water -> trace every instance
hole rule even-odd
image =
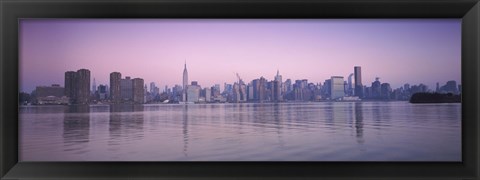
[[[152,105],[122,105],[112,106],[106,105],[84,106],[32,106],[20,107],[20,144],[20,161],[461,161],[461,104],[411,104],[406,102],[317,102],[312,103],[250,104],[200,104],[184,105],[174,104]]]

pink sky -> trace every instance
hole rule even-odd
[[[449,80],[455,80],[460,84],[461,74],[461,19],[420,19],[358,20],[351,19],[335,20],[322,19],[312,20],[240,20],[228,19],[206,20],[169,19],[21,19],[20,24],[20,90],[30,92],[38,85],[64,84],[64,71],[86,68],[91,71],[91,77],[96,79],[97,84],[108,84],[109,73],[116,71],[121,72],[123,77],[127,76],[143,78],[147,84],[154,82],[162,89],[166,85],[182,84],[183,65],[186,58],[190,81],[198,81],[202,87],[209,87],[215,84],[231,83],[236,80],[235,73],[239,73],[246,83],[261,76],[272,80],[278,68],[284,80],[308,79],[311,83],[323,82],[331,76],[344,76],[346,81],[354,66],[362,66],[363,85],[370,86],[372,81],[378,76],[381,82],[389,82],[395,89],[406,83],[414,84],[425,83],[433,90],[437,81],[442,85]]]

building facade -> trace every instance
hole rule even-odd
[[[342,98],[345,96],[344,85],[344,78],[341,76],[332,76],[331,79],[331,90],[330,95],[331,93],[331,99],[333,100],[337,99]]]
[[[110,73],[110,99],[112,103],[120,103],[122,98],[121,97],[121,82],[120,84],[121,78],[121,73],[117,72],[114,72]]]
[[[187,97],[188,81],[188,73],[186,65],[186,62],[185,62],[183,74],[183,82],[182,101],[185,102],[189,99]]]
[[[67,71],[66,73],[65,71],[64,86],[64,95],[70,98],[70,103],[73,103],[73,101],[75,98],[75,93],[76,85],[75,81],[76,77],[76,72],[74,71]]]
[[[77,104],[88,104],[90,99],[90,71],[87,69],[81,69],[76,72],[75,84],[76,82],[75,97],[74,103]]]
[[[143,104],[145,101],[145,95],[144,80],[140,78],[135,78],[131,80],[132,86],[132,99],[134,103],[139,104]]]
[[[128,76],[126,76],[125,79],[121,79],[120,82],[120,93],[122,101],[125,102],[132,101],[133,99],[133,86],[132,79]],[[141,88],[143,92],[143,84]]]
[[[361,67],[359,66],[355,66],[354,69],[355,88],[354,90],[355,96],[357,96],[361,98],[363,98],[364,94],[363,91],[362,78],[361,71]]]

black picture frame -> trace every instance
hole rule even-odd
[[[0,39],[0,73],[0,179],[145,179],[149,178],[160,179],[178,178],[185,179],[347,179],[478,179],[480,165],[479,121],[480,83],[479,79],[480,27],[480,5],[478,0],[304,0],[297,1],[289,0],[202,0],[198,1],[190,0],[145,0],[141,1],[127,0],[123,1],[65,0],[41,0],[37,1],[25,0],[1,0],[0,5],[1,34]],[[18,22],[18,18],[294,18],[462,18],[462,26],[462,163],[433,162],[264,162],[27,162],[18,162]]]

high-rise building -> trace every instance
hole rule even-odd
[[[443,85],[440,89],[441,92],[448,93],[457,93],[459,92],[457,88],[457,84],[456,81],[452,80],[451,81],[447,81],[447,82],[444,86]]]
[[[282,86],[283,80],[282,82],[282,77],[279,73],[279,70],[277,70],[277,73],[274,79],[273,84],[272,90],[273,90],[272,96],[274,101],[280,101],[284,100],[282,98],[283,91],[282,90]]]
[[[145,93],[144,80],[140,78],[135,78],[131,80],[132,86],[132,88],[133,102],[139,104],[143,104],[145,101]]]
[[[267,80],[263,77],[262,76],[259,80],[258,91],[258,98],[259,102],[262,102],[266,100],[267,96],[266,88],[267,84]]]
[[[187,97],[188,81],[188,74],[186,64],[186,62],[185,62],[183,74],[183,86],[182,101],[185,102],[188,100]]]
[[[97,90],[97,88],[95,78],[93,80],[92,88],[92,92],[90,93],[95,94]]]
[[[331,79],[328,79],[324,81],[323,92],[323,96],[327,97],[331,97]]]
[[[114,72],[110,73],[110,96],[109,94],[112,103],[120,103],[122,98],[121,97],[121,73],[117,72]]]
[[[354,93],[355,91],[355,96],[357,96],[361,98],[363,98],[363,87],[362,83],[361,68],[360,66],[355,66],[354,69],[355,82],[355,86]]]
[[[281,86],[281,81],[279,81],[275,80],[274,82],[273,80],[273,100],[277,102],[280,101],[282,101]]]
[[[378,77],[376,77],[376,80],[372,83],[371,90],[371,97],[374,98],[380,98],[381,96],[381,84]]]
[[[75,100],[75,104],[88,104],[90,99],[90,71],[87,69],[81,69],[76,72],[75,81],[76,87]]]
[[[240,97],[240,101],[243,102],[247,101],[247,97],[246,86],[243,82],[244,81],[240,81],[239,87]]]
[[[98,91],[98,97],[100,100],[104,100],[107,99],[108,95],[107,97],[107,86],[105,85],[100,84],[98,87],[97,93]]]
[[[121,99],[124,101],[132,101],[133,99],[133,85],[131,77],[127,76],[125,77],[127,78],[120,80],[120,91]],[[143,92],[143,84],[141,88]]]
[[[204,88],[205,100],[205,102],[211,102],[211,89],[209,88]]]
[[[259,83],[260,80],[258,79],[254,79],[253,81],[252,79],[251,85],[252,83],[253,90],[252,95],[253,93],[253,100],[258,101],[259,99],[259,92],[260,88]]]
[[[252,83],[248,84],[247,89],[247,101],[253,101],[254,99],[254,88],[252,84],[250,84]]]
[[[352,78],[354,75],[352,72],[348,77],[348,84],[347,93],[349,96],[353,96],[354,94],[353,82]]]
[[[200,86],[196,85],[186,85],[188,86],[187,88],[187,92],[186,96],[188,97],[187,100],[187,102],[192,102],[194,103],[199,101],[200,91]]]
[[[330,84],[331,82],[331,93],[330,91],[331,98],[332,100],[342,98],[345,96],[344,91],[344,81],[343,76],[332,76],[331,79]]]
[[[389,83],[382,83],[381,86],[381,98],[384,99],[391,99],[390,96],[391,98],[392,89]]]
[[[64,86],[65,90],[64,95],[70,98],[70,103],[74,103],[73,102],[75,98],[75,89],[76,91],[75,83],[76,85],[75,80],[76,72],[72,71],[69,71],[65,72],[65,84]]]
[[[285,87],[286,91],[285,92],[287,93],[293,90],[292,83],[291,79],[287,79],[284,84],[285,84]]]

